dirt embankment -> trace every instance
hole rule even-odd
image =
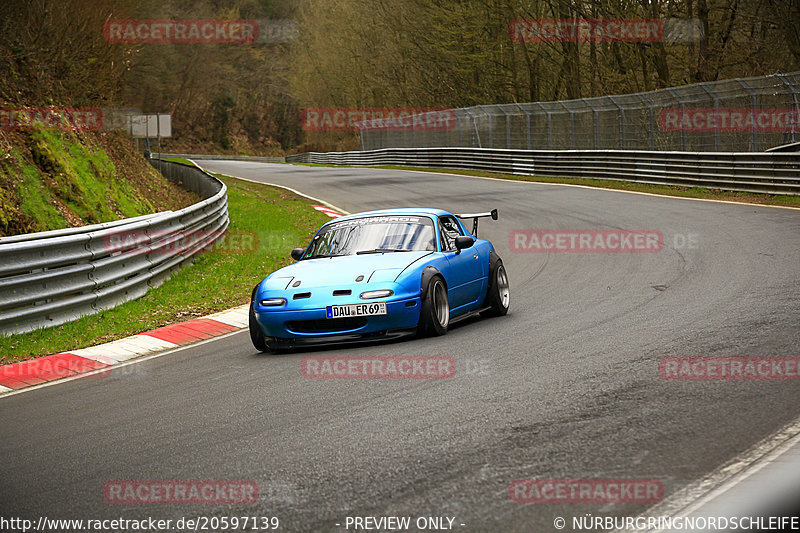
[[[200,200],[197,196],[168,181],[149,164],[124,135],[114,132],[76,132],[35,128],[28,130],[0,131],[0,236],[50,230],[103,222],[166,210],[180,209]]]

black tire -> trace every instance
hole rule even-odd
[[[510,292],[507,274],[501,259],[497,258],[490,266],[489,280],[485,302],[488,308],[481,313],[482,316],[491,317],[506,315],[509,309],[510,301]]]
[[[263,332],[257,322],[254,311],[254,304],[251,300],[249,312],[249,331],[251,340],[254,347],[261,352],[266,352],[270,351],[267,345],[264,333]]]
[[[437,275],[429,280],[422,303],[418,328],[418,334],[421,336],[439,336],[444,335],[447,331],[449,320],[449,304],[446,286],[442,277]]]

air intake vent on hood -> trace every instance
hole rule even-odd
[[[352,291],[348,289],[349,290],[334,290],[333,292],[333,296],[338,296],[351,295],[351,293]]]
[[[293,300],[300,299],[310,298],[311,294],[310,292],[305,292],[301,293],[297,293],[293,295]]]

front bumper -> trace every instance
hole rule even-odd
[[[368,302],[376,303],[386,301],[387,315],[368,316],[357,319],[327,319],[325,306],[300,309],[280,309],[258,306],[254,308],[256,319],[265,336],[287,341],[324,342],[337,342],[357,340],[369,340],[389,336],[397,330],[406,330],[416,327],[419,321],[421,305],[420,296],[392,300],[375,299]],[[366,303],[363,301],[346,303]],[[346,302],[334,302],[338,305]]]

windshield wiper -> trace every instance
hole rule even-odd
[[[339,257],[344,255],[346,254],[314,254],[316,255],[307,256],[302,259],[306,259],[325,258],[335,257]]]
[[[379,248],[369,250],[362,250],[357,252],[356,251],[357,255],[377,253],[396,252],[408,252],[413,250],[401,249]]]

